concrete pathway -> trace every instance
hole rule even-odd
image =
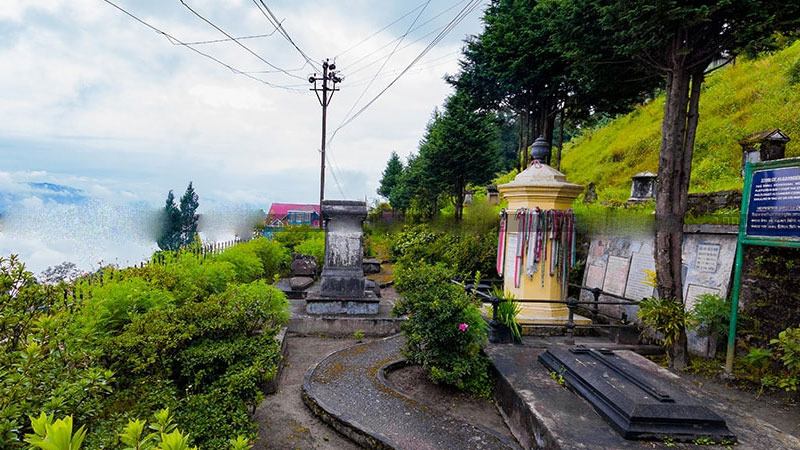
[[[307,372],[303,383],[303,400],[318,416],[342,433],[367,448],[428,450],[449,449],[519,449],[517,444],[484,428],[469,424],[420,404],[390,387],[383,377],[382,368],[389,363],[403,359],[399,351],[404,341],[400,335],[355,346],[332,353]]]

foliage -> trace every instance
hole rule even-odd
[[[454,269],[455,273],[461,278],[471,277],[478,272],[485,274],[496,274],[495,260],[497,240],[496,230],[487,231],[482,233],[458,232],[436,232],[428,225],[418,225],[411,227],[407,226],[400,232],[393,235],[389,244],[390,253],[399,263],[412,264],[423,261],[432,264],[442,262]]]
[[[275,241],[283,245],[290,253],[295,251],[295,247],[304,241],[311,239],[315,236],[322,233],[321,230],[313,228],[307,225],[294,225],[285,227],[279,232],[275,234],[274,241]]]
[[[288,321],[288,303],[282,293],[262,279],[247,283],[238,283],[235,265],[219,260],[223,255],[202,257],[190,252],[166,253],[147,266],[118,270],[108,267],[95,276],[93,285],[83,278],[72,284],[40,285],[16,258],[0,258],[0,421],[0,438],[8,449],[24,448],[23,434],[35,433],[24,417],[44,412],[56,433],[40,432],[35,445],[63,438],[68,419],[53,422],[52,417],[69,415],[74,423],[92,431],[84,439],[85,448],[119,448],[121,436],[117,432],[131,418],[147,416],[168,406],[188,435],[167,431],[162,442],[150,448],[185,448],[190,444],[209,449],[226,449],[233,445],[227,437],[242,436],[235,448],[247,448],[247,439],[255,432],[247,412],[259,399],[264,382],[275,376],[280,350],[274,337],[280,325]],[[287,252],[280,244],[257,241],[240,245],[253,257],[261,275],[265,266],[279,267],[283,262],[265,261],[276,255],[285,261]]]
[[[508,327],[511,333],[513,339],[517,342],[521,342],[521,330],[516,320],[517,315],[521,312],[522,308],[519,302],[517,302],[512,293],[503,293],[501,289],[496,287],[494,293],[495,296],[505,300],[497,305],[497,318],[500,323]]]
[[[181,197],[179,207],[175,202],[175,198],[172,190],[169,191],[165,204],[164,209],[161,214],[161,230],[157,242],[160,249],[172,251],[188,246],[194,243],[197,238],[197,229],[199,216],[195,213],[199,205],[198,197],[192,185],[191,181],[182,197]]]
[[[53,415],[48,416],[43,413],[37,418],[31,418],[31,425],[35,434],[27,434],[25,440],[33,447],[40,448],[46,450],[79,450],[86,435],[86,431],[85,426],[80,426],[73,435],[73,420],[71,416],[53,421]]]
[[[783,50],[752,60],[741,58],[734,65],[730,65],[709,75],[700,100],[702,123],[697,129],[690,187],[690,192],[706,192],[741,188],[741,154],[738,140],[752,132],[779,127],[789,135],[800,135],[800,122],[796,121],[795,105],[800,104],[800,90],[788,84],[784,70],[800,57],[800,41]],[[650,102],[636,108],[633,112],[616,118],[603,128],[588,130],[565,146],[562,168],[570,181],[585,185],[592,182],[597,186],[599,201],[613,200],[623,202],[630,196],[630,178],[634,173],[657,170],[661,119],[665,100],[662,94]],[[800,143],[793,140],[787,143],[786,157],[800,156]]]
[[[780,332],[777,339],[772,339],[770,342],[775,348],[780,360],[787,371],[793,375],[800,375],[800,325],[796,328],[788,328],[784,331]]]
[[[295,252],[298,253],[312,256],[316,259],[318,268],[324,267],[325,245],[324,236],[319,235],[304,241],[295,247]]]
[[[290,253],[284,246],[279,243],[260,237],[239,245],[252,250],[260,260],[263,267],[263,279],[270,280],[283,273],[288,269],[291,258]]]
[[[800,84],[800,58],[797,58],[789,67],[787,72],[788,84],[793,85]]]
[[[463,289],[449,282],[454,273],[442,264],[419,264],[411,266],[396,266],[396,277],[397,289],[404,297],[395,304],[393,315],[407,315],[408,319],[401,326],[406,339],[404,354],[410,362],[428,369],[431,380],[482,395],[488,396],[491,391],[487,358],[481,354],[481,346],[486,339],[486,324],[479,312],[479,302],[467,296]]]
[[[382,175],[377,193],[385,198],[390,199],[392,190],[398,183],[404,168],[403,164],[396,152],[392,152]]]
[[[689,323],[690,327],[695,328],[699,336],[708,336],[714,334],[723,338],[728,336],[731,308],[730,304],[720,296],[716,294],[702,294],[697,297],[692,311],[688,313]]]
[[[687,316],[683,304],[675,301],[674,299],[665,299],[652,297],[639,302],[638,316],[645,328],[650,328],[658,334],[662,345],[669,355],[672,348],[678,341],[680,334],[687,324]]]

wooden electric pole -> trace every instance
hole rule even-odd
[[[336,85],[344,80],[335,72],[336,66],[327,59],[322,63],[323,72],[321,77],[317,77],[316,73],[309,77],[309,82],[315,86],[311,90],[315,92],[322,107],[322,126],[321,151],[320,197],[319,204],[321,209],[324,198],[325,172],[326,129],[327,108],[332,98],[334,92],[338,91]],[[321,219],[320,221],[320,228],[324,227]],[[322,86],[317,86],[319,81]]]

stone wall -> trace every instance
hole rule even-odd
[[[742,195],[740,191],[730,190],[722,191],[706,193],[691,193],[688,197],[688,207],[689,213],[695,216],[700,216],[712,213],[722,209],[738,209],[741,207]]]
[[[770,338],[776,338],[779,332],[789,327],[797,327],[800,323],[800,249],[753,246],[745,246],[742,271],[742,282],[740,296],[740,319],[738,336],[749,341],[753,345],[766,346]]]

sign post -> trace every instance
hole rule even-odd
[[[755,245],[781,247],[800,248],[800,157],[754,163],[747,162],[745,170],[740,220],[735,261],[730,324],[725,370],[728,374],[732,373],[741,278],[741,273],[744,245]]]

